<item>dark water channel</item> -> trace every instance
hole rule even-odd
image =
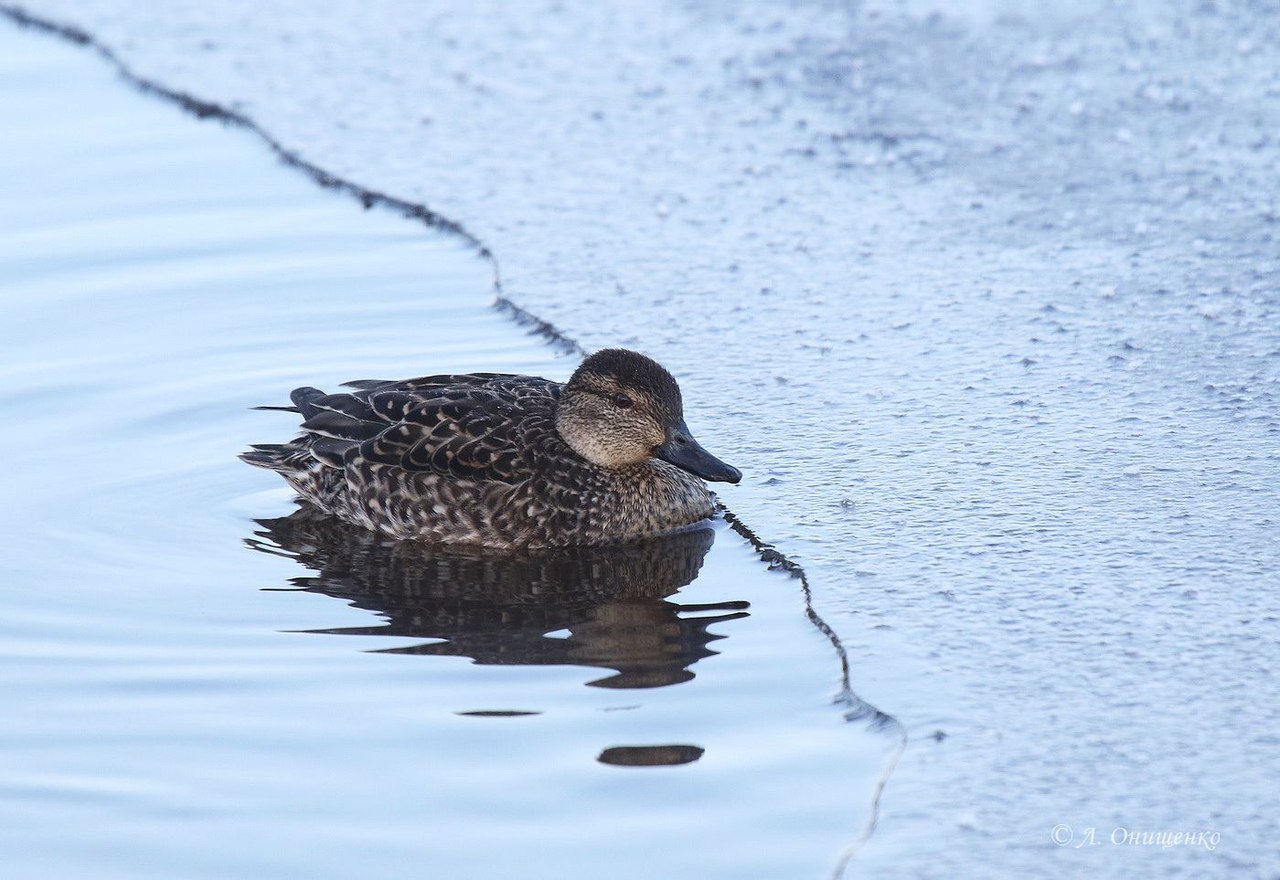
[[[10,877],[521,877],[825,877],[870,827],[878,787],[900,744],[898,727],[847,690],[838,647],[807,616],[800,581],[769,567],[726,523],[620,550],[503,558],[391,543],[298,509],[275,479],[235,460],[246,443],[288,436],[289,417],[248,410],[302,384],[331,385],[351,377],[483,369],[565,376],[574,365],[490,307],[491,267],[451,239],[327,192],[282,166],[250,135],[194,120],[126,86],[93,55],[8,25],[0,27],[0,259],[3,266],[0,407],[7,431],[0,637],[0,851]],[[710,445],[715,425],[697,425]]]

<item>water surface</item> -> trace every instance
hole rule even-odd
[[[490,308],[491,267],[455,241],[325,192],[279,164],[249,135],[198,122],[125,86],[89,53],[7,27],[1,28],[0,262],[5,266],[1,415],[8,426],[6,502],[0,509],[7,576],[0,603],[0,847],[12,876],[73,878],[463,876],[653,877],[724,877],[822,877],[868,828],[880,776],[900,741],[894,723],[844,690],[837,647],[806,618],[799,580],[774,572],[724,523],[620,551],[504,559],[396,545],[296,509],[283,485],[234,459],[246,443],[288,437],[293,416],[249,411],[301,384],[481,368],[565,377],[574,365]]]

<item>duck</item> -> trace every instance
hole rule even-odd
[[[349,523],[399,539],[506,549],[528,549],[604,545],[660,535],[696,525],[714,516],[714,497],[704,481],[738,484],[742,472],[706,451],[694,438],[684,418],[682,394],[674,376],[646,354],[613,347],[587,356],[565,384],[535,376],[498,373],[435,375],[398,381],[358,380],[342,384],[347,391],[329,394],[312,387],[300,387],[290,393],[291,406],[258,407],[299,413],[302,433],[286,444],[255,444],[239,456],[246,463],[279,473],[304,502]]]

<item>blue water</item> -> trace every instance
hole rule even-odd
[[[404,551],[323,523],[298,521],[287,490],[234,458],[246,444],[289,436],[291,416],[249,411],[303,383],[327,387],[349,378],[484,369],[566,376],[574,364],[491,308],[491,267],[457,241],[319,189],[279,163],[250,135],[193,119],[126,86],[89,53],[5,25],[0,32],[0,263],[4,268],[0,413],[7,430],[0,644],[0,837],[6,876],[76,878],[444,876],[825,877],[871,828],[879,786],[901,743],[898,726],[846,690],[839,649],[807,616],[800,580],[769,568],[725,522],[679,543],[547,565]]]

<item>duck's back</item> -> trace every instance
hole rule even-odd
[[[558,442],[554,421],[554,407],[561,385],[535,377],[483,373],[424,377],[401,381],[362,380],[345,384],[353,390],[332,395],[306,386],[291,393],[293,409],[303,415],[302,435],[284,446],[257,446],[244,460],[280,472],[299,494],[322,509],[349,521],[400,537],[421,537],[439,541],[477,543],[521,543],[523,536],[506,515],[515,488],[533,477],[538,464],[538,448]]]

